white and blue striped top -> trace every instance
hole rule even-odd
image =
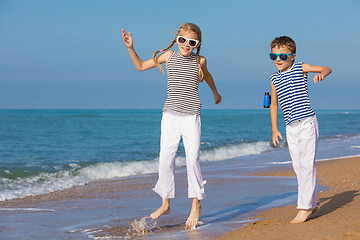
[[[285,72],[278,71],[270,76],[271,81],[275,86],[278,97],[279,102],[283,112],[285,123],[286,125],[294,121],[314,115],[315,113],[311,107],[309,98],[308,94],[307,77],[307,73],[304,77],[302,62],[294,64],[291,69]]]

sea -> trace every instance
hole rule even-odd
[[[104,180],[140,178],[157,174],[160,137],[161,109],[52,109],[18,110],[0,109],[0,202],[50,193]],[[201,111],[202,131],[200,161],[203,168],[210,176],[212,171],[231,166],[231,170],[241,169],[241,178],[252,179],[249,174],[291,163],[285,137],[285,125],[280,112],[277,125],[284,138],[278,147],[274,147],[271,141],[272,134],[269,109],[239,110],[218,110],[206,109]],[[360,110],[315,110],[319,122],[320,136],[317,158],[319,161],[343,157],[360,155]],[[180,143],[176,158],[176,166],[179,171],[185,170],[184,146]],[[267,186],[255,180],[252,186],[253,191],[264,192]],[[255,194],[250,191],[241,191],[242,199],[249,199]],[[282,201],[280,205],[293,204],[296,198],[292,198],[287,202]],[[279,200],[283,200],[283,194],[271,192],[272,196],[278,196]],[[185,194],[176,198],[186,198]],[[295,180],[282,179],[286,182]]]

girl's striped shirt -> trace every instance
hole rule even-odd
[[[198,65],[196,61],[196,54],[192,53],[189,57],[184,57],[178,52],[174,52],[168,60],[166,65],[167,73],[168,84],[167,89],[167,99],[164,106],[163,110],[166,110],[193,115],[200,115],[201,104],[198,92],[199,80],[199,75],[198,73],[199,69]]]
[[[285,123],[288,124],[296,120],[297,120],[314,115],[315,113],[311,107],[309,98],[308,94],[307,77],[307,73],[304,77],[302,62],[294,64],[289,71],[283,72],[279,71],[270,76],[271,81],[275,86],[278,97],[279,102],[283,112]]]

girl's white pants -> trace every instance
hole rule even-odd
[[[298,185],[298,198],[297,209],[306,209],[306,210],[314,208],[316,205],[316,197],[315,193],[316,181],[316,169],[315,162],[316,152],[319,135],[318,124],[316,116],[314,115],[303,119],[292,122],[286,126],[286,133],[289,150],[292,160],[292,165],[297,177]]]
[[[161,122],[161,137],[159,163],[159,178],[154,189],[152,189],[164,199],[175,198],[175,183],[174,179],[175,163],[175,158],[181,136],[182,137],[185,150],[188,184],[188,198],[197,198],[200,200],[205,197],[204,188],[205,181],[203,181],[199,159],[201,139],[201,120],[199,115],[187,115],[168,111],[164,111]]]

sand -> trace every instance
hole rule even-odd
[[[208,182],[207,190],[208,198],[203,201],[203,210],[201,218],[205,225],[194,231],[183,231],[185,222],[192,202],[186,198],[186,169],[177,169],[178,197],[173,201],[171,215],[162,217],[158,222],[162,230],[152,234],[146,234],[137,239],[189,239],[193,240],[206,239],[261,239],[360,239],[360,202],[359,191],[360,177],[358,173],[360,169],[360,157],[317,162],[319,184],[327,186],[331,189],[318,193],[318,200],[320,208],[307,223],[293,225],[288,222],[297,214],[296,206],[283,207],[265,211],[258,214],[259,209],[267,209],[273,198],[261,196],[266,190],[276,196],[296,196],[293,189],[296,184],[295,179],[278,177],[248,177],[236,166],[242,163],[241,159],[225,163],[210,163],[203,169],[206,174]],[[156,210],[160,202],[159,196],[150,191],[157,179],[157,174],[122,179],[102,180],[65,190],[47,194],[0,202],[0,239],[89,239],[90,235],[98,237],[110,236],[116,238],[137,236],[129,232],[130,222],[135,219],[139,219]],[[290,165],[269,165],[268,171],[278,171],[269,173],[257,173],[264,176],[295,176]],[[249,190],[249,186],[263,189],[259,196],[254,199],[244,199],[242,194],[233,194],[235,188],[237,193]],[[255,215],[254,220],[244,227],[244,220]],[[219,194],[223,197],[227,196],[219,205]]]
[[[331,189],[318,193],[317,197],[320,208],[309,220],[304,223],[298,224],[290,224],[289,221],[294,218],[297,212],[296,206],[283,207],[269,210],[260,213],[255,219],[262,219],[250,223],[246,226],[225,234],[221,236],[218,240],[249,239],[265,239],[269,240],[274,239],[278,240],[283,239],[289,240],[294,239],[320,239],[327,240],[344,239],[349,240],[356,239],[360,239],[360,196],[359,192],[360,186],[360,156],[320,162],[317,163],[317,177],[320,179],[319,184],[327,186]],[[294,171],[286,171],[265,173],[262,175],[273,176],[295,176]]]

